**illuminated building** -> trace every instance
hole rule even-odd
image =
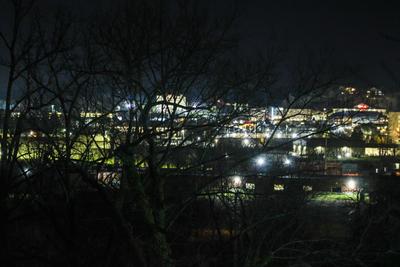
[[[388,112],[388,119],[389,135],[392,142],[398,144],[400,143],[400,112]]]

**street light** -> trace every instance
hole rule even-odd
[[[265,165],[266,161],[265,157],[263,156],[258,156],[256,159],[256,165],[259,167],[261,167]]]
[[[287,157],[284,161],[284,165],[288,166],[292,164],[292,161],[288,158]]]

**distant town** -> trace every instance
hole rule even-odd
[[[323,190],[351,191],[356,189],[354,183],[350,190],[347,185],[348,179],[338,179],[345,177],[363,178],[372,175],[400,175],[399,147],[400,141],[400,129],[399,94],[388,96],[381,90],[374,87],[365,90],[342,86],[328,91],[322,96],[311,100],[309,95],[291,103],[291,95],[280,106],[254,107],[246,103],[230,103],[220,99],[214,99],[214,103],[190,101],[187,96],[169,94],[157,96],[151,106],[148,119],[148,127],[156,129],[154,135],[158,146],[180,146],[193,152],[196,148],[211,149],[217,158],[219,152],[223,160],[197,166],[198,155],[191,160],[187,158],[183,160],[173,156],[162,164],[161,169],[176,169],[194,174],[200,171],[212,175],[221,174],[234,177],[241,175],[262,175],[292,178],[333,177],[341,182],[333,186],[329,183]],[[79,140],[74,146],[72,156],[77,159],[96,161],[102,158],[109,164],[116,163],[114,154],[106,154],[124,142],[124,135],[128,132],[143,132],[144,123],[138,123],[145,103],[141,103],[137,98],[126,101],[120,101],[105,112],[90,109],[73,114],[73,125],[70,126],[68,135]],[[64,114],[59,106],[51,105],[43,111],[27,114],[23,120],[22,143],[19,154],[22,159],[32,159],[43,153],[40,140],[50,136],[62,141],[66,133]],[[114,178],[118,175],[106,171],[98,173],[98,178],[104,179],[110,175]],[[244,160],[250,162],[244,167],[236,163],[238,154],[242,155]],[[137,154],[135,158],[138,165],[144,168],[143,155]],[[10,117],[18,118],[22,115],[17,108]],[[278,165],[287,167],[285,172],[274,170]],[[284,186],[279,183],[278,190],[283,190]],[[304,185],[307,190],[312,190],[312,186]],[[224,124],[219,123],[220,118],[224,118]],[[315,100],[318,100],[318,106],[314,107]]]

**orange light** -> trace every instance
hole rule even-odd
[[[369,107],[368,105],[364,103],[361,103],[357,105],[357,107],[360,111],[364,111],[370,108]]]

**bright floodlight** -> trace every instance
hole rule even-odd
[[[249,146],[250,144],[250,140],[247,138],[245,138],[245,140],[244,138],[242,142],[244,146]]]
[[[349,152],[348,151],[345,155],[346,159],[347,158],[351,157],[351,153]]]
[[[288,166],[291,165],[292,161],[288,158],[287,157],[284,161],[284,165]]]
[[[258,156],[256,159],[256,165],[262,167],[260,166],[264,166],[266,162],[265,157],[261,156]]]
[[[242,178],[239,176],[233,176],[232,178],[232,182],[234,187],[240,187],[242,184]]]
[[[357,185],[356,181],[352,179],[351,179],[347,181],[347,185],[346,183],[348,189],[352,191],[356,189]]]

